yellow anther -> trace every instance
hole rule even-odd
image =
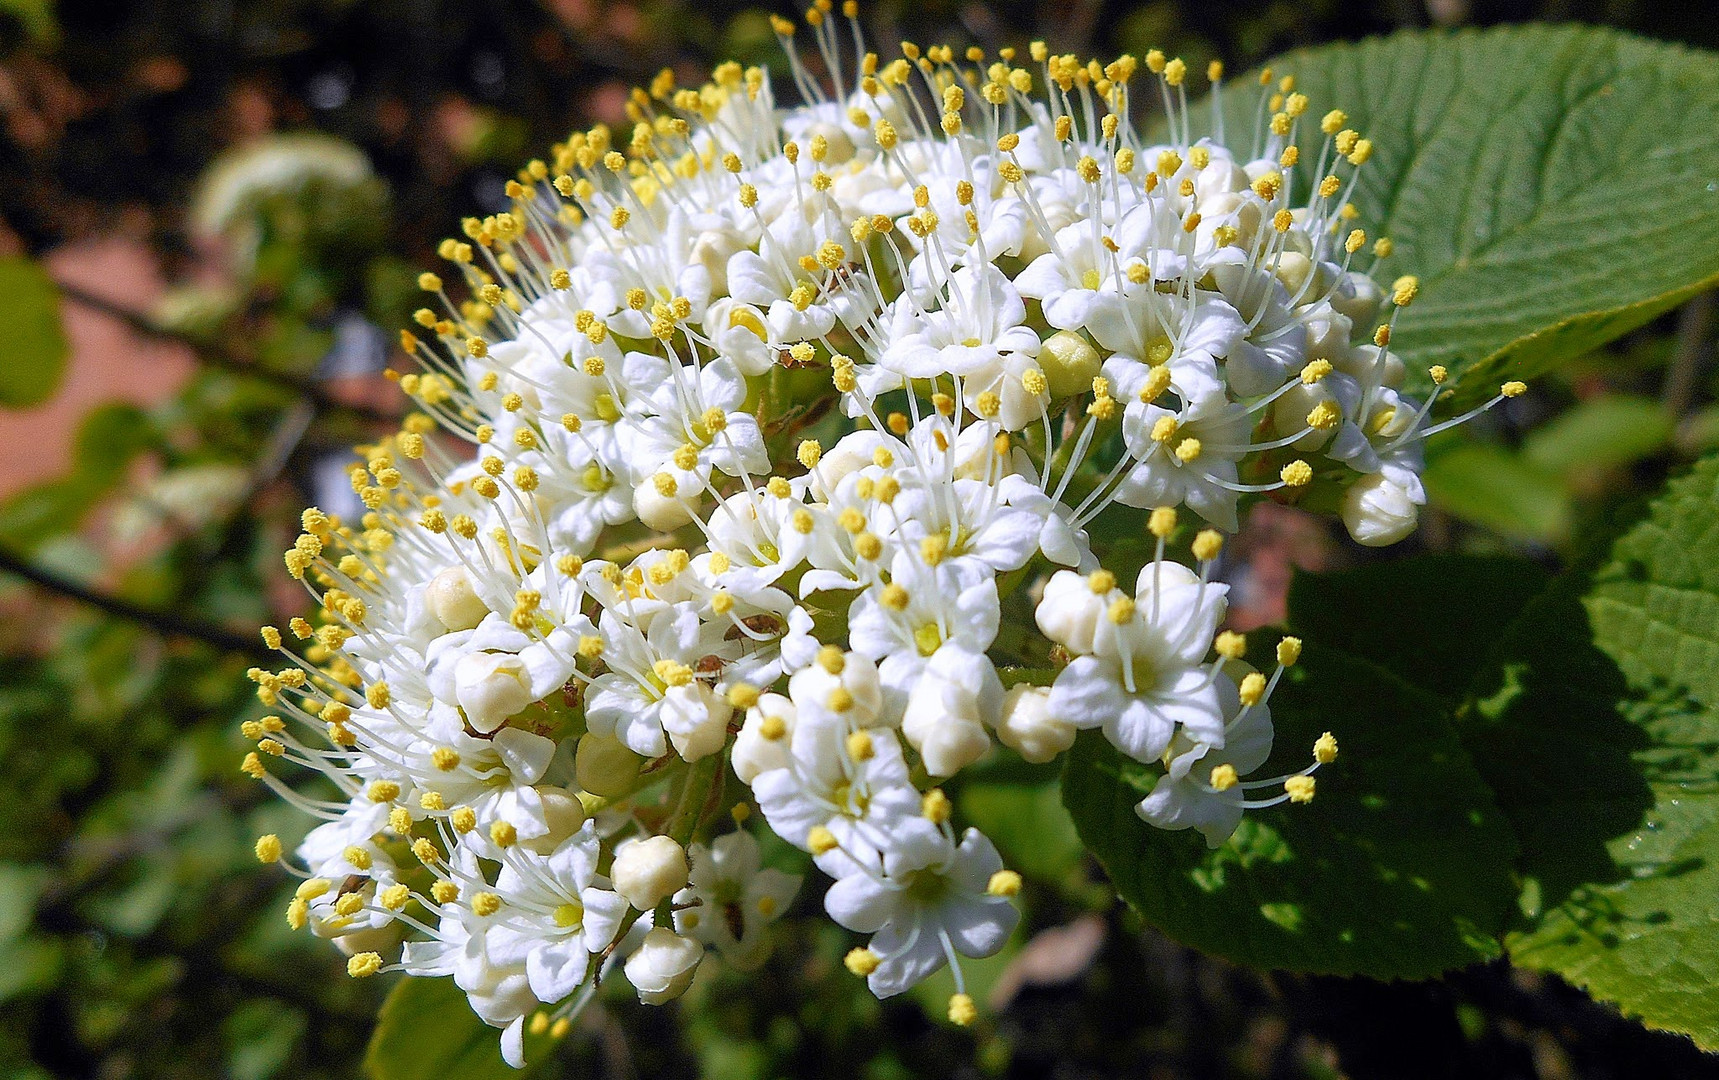
[[[257,839],[254,846],[254,853],[259,862],[267,864],[278,862],[282,856],[282,844],[277,834],[265,834]]]
[[[871,734],[863,729],[849,734],[846,740],[846,747],[849,757],[856,761],[867,761],[875,755],[875,747]],[[848,699],[850,709],[852,704],[851,694]],[[839,712],[848,710],[833,710]]]
[[[787,726],[785,720],[779,716],[767,716],[760,721],[759,730],[760,736],[769,741],[778,741],[787,734]]]
[[[1321,400],[1308,414],[1305,421],[1308,427],[1321,431],[1334,429],[1342,421],[1342,413],[1340,408],[1333,402],[1329,400]]]
[[[1300,381],[1306,385],[1314,385],[1333,372],[1333,366],[1328,360],[1317,359],[1304,366],[1300,373]]]
[[[1316,761],[1321,764],[1328,764],[1334,761],[1338,755],[1338,741],[1331,732],[1325,732],[1315,741],[1313,753]]]
[[[1218,634],[1214,642],[1214,649],[1221,656],[1229,660],[1239,660],[1245,655],[1247,648],[1247,642],[1243,635],[1235,632],[1226,630]]]
[[[347,965],[347,974],[353,978],[363,978],[373,976],[382,970],[383,964],[381,956],[375,952],[360,952],[349,958]]]
[[[488,891],[475,893],[472,897],[470,905],[473,912],[481,917],[489,917],[497,913],[502,908],[502,899],[496,894]]]
[[[1215,790],[1221,792],[1234,788],[1239,781],[1237,772],[1233,765],[1226,763],[1218,765],[1212,769],[1209,782],[1211,787]]]
[[[1316,779],[1311,776],[1290,776],[1284,783],[1285,790],[1288,794],[1290,802],[1300,804],[1310,803],[1313,799],[1316,789]]]
[[[1527,388],[1526,382],[1518,381],[1510,381],[1503,384],[1500,390],[1501,395],[1508,398],[1513,398],[1521,395],[1526,392]]]
[[[1178,516],[1175,507],[1161,506],[1152,510],[1148,520],[1148,531],[1154,537],[1160,539],[1167,538],[1176,528]]]
[[[1288,487],[1299,487],[1304,486],[1312,481],[1314,475],[1312,467],[1304,460],[1297,459],[1286,464],[1280,471],[1280,478]]]
[[[1174,452],[1176,457],[1184,464],[1189,463],[1199,458],[1202,452],[1202,445],[1199,439],[1190,437],[1182,440],[1176,447]]]
[[[1412,303],[1418,294],[1419,288],[1418,278],[1412,275],[1405,275],[1396,279],[1392,286],[1392,303],[1399,307],[1405,307]]]
[[[1264,694],[1267,684],[1265,677],[1257,672],[1252,672],[1243,678],[1239,686],[1239,693],[1242,704],[1250,707],[1259,704],[1264,698]]]
[[[1278,663],[1285,667],[1290,667],[1295,665],[1299,659],[1302,649],[1302,641],[1296,637],[1290,636],[1282,638],[1277,646],[1276,653]]]
[[[970,995],[963,993],[958,993],[950,996],[947,1014],[950,1021],[958,1026],[965,1027],[971,1025],[976,1019],[978,1014],[976,1006]]]
[[[1124,625],[1132,621],[1136,612],[1136,605],[1133,599],[1126,596],[1122,596],[1112,602],[1107,609],[1107,617],[1114,625]]]
[[[449,816],[450,823],[456,831],[462,834],[468,833],[475,829],[477,824],[475,811],[470,807],[462,806],[454,809]]]
[[[832,675],[841,675],[846,669],[846,657],[844,653],[839,647],[832,645],[825,645],[818,650],[815,659],[818,664],[823,670]]]
[[[359,871],[366,871],[372,866],[372,857],[369,851],[355,845],[350,845],[343,852],[343,859]]]
[[[757,704],[762,692],[755,686],[745,683],[737,683],[728,689],[726,699],[731,706],[738,709],[747,709]]]
[[[818,825],[809,830],[806,840],[806,847],[813,855],[820,855],[836,848],[838,844],[835,836],[826,826]]]
[[[921,802],[922,816],[936,824],[941,824],[948,821],[953,811],[952,803],[944,792],[939,788],[932,788],[923,795]]]
[[[882,959],[880,955],[867,948],[854,948],[847,953],[844,958],[844,965],[850,973],[858,977],[866,977],[876,970]]]

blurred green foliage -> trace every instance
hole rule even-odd
[[[762,7],[721,1],[212,0],[0,1],[0,75],[15,100],[0,147],[0,242],[24,256],[116,229],[148,245],[176,285],[159,308],[132,314],[150,332],[188,343],[202,363],[181,389],[153,407],[109,404],[83,418],[67,475],[8,496],[0,513],[0,795],[14,825],[0,835],[0,1075],[35,1078],[359,1077],[386,983],[347,980],[339,953],[281,918],[291,882],[250,856],[256,834],[300,835],[305,821],[237,772],[238,722],[261,711],[245,690],[252,627],[294,613],[277,558],[327,456],[363,437],[392,406],[384,384],[342,389],[318,378],[345,315],[392,333],[415,303],[414,277],[462,214],[493,210],[519,159],[593,119],[617,119],[621,90],[670,65],[693,77],[719,58],[771,63],[777,50]],[[1024,929],[1001,960],[981,973],[1003,1006],[974,1031],[954,1031],[913,999],[876,1003],[839,969],[848,938],[826,923],[797,923],[762,974],[703,976],[683,1006],[629,1008],[620,983],[539,1075],[760,1077],[1059,1076],[1208,1077],[1714,1075],[1686,1042],[1641,1031],[1560,984],[1483,968],[1429,988],[1248,974],[1143,932],[1075,842],[1051,773],[974,773],[954,794],[968,820],[1031,819],[998,837],[1027,876]],[[1709,338],[1697,303],[1558,373],[1479,432],[1433,448],[1434,516],[1420,543],[1452,550],[1495,550],[1527,543],[1538,556],[1575,552],[1600,517],[1719,437]],[[874,35],[997,45],[1042,35],[1059,49],[1180,51],[1193,64],[1221,54],[1236,70],[1286,48],[1413,26],[1555,17],[1604,22],[1696,44],[1719,44],[1719,28],[1702,9],[1601,0],[1051,3],[882,0],[865,6]],[[201,222],[189,210],[238,158],[283,130],[341,140],[365,165],[262,190]],[[0,270],[9,328],[34,327],[0,363],[0,402],[24,405],[55,383],[53,330],[35,266],[9,255]]]

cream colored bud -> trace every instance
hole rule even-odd
[[[575,758],[575,779],[581,789],[596,796],[611,797],[623,795],[632,787],[644,760],[614,737],[593,732],[588,732],[579,738]]]
[[[622,843],[615,854],[611,871],[613,888],[634,907],[646,912],[686,885],[688,880],[688,865],[685,850],[671,837],[660,835]]]
[[[640,947],[626,961],[623,970],[644,1004],[660,1005],[679,997],[687,989],[704,954],[704,948],[701,943],[679,935],[665,927],[656,927],[649,931]]]
[[[450,631],[466,630],[477,626],[490,611],[475,592],[464,567],[450,567],[441,571],[431,580],[426,589],[427,606],[439,622]]]
[[[1048,382],[1051,396],[1057,399],[1074,396],[1091,388],[1093,378],[1101,372],[1101,361],[1097,351],[1082,335],[1071,331],[1060,331],[1045,339],[1037,360]]]

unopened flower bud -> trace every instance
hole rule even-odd
[[[640,947],[626,961],[623,970],[644,1004],[660,1005],[675,999],[686,991],[704,954],[703,945],[689,938],[678,935],[666,927],[656,927],[649,931]]]
[[[452,632],[476,627],[490,611],[475,592],[464,567],[449,567],[438,573],[426,588],[426,600],[430,611],[442,625]]]
[[[614,889],[635,908],[648,911],[688,883],[688,865],[685,850],[671,837],[659,835],[623,843],[616,851],[611,872]]]
[[[575,778],[580,788],[594,795],[609,797],[619,796],[627,792],[638,774],[644,760],[614,737],[593,732],[588,732],[579,738],[575,758]]]
[[[1028,762],[1038,763],[1048,762],[1072,746],[1077,733],[1074,725],[1053,715],[1048,706],[1050,689],[1022,684],[1014,687],[1005,694],[1001,715],[996,726],[998,739],[1005,745],[1016,751]]]

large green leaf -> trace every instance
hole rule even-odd
[[[1339,107],[1375,147],[1352,198],[1369,233],[1392,237],[1396,251],[1375,273],[1385,280],[1411,272],[1422,279],[1421,297],[1400,319],[1392,344],[1417,371],[1437,362],[1449,366],[1465,399],[1492,393],[1502,379],[1532,376],[1624,333],[1719,281],[1719,71],[1715,56],[1596,28],[1527,26],[1457,34],[1411,33],[1290,53],[1272,64],[1312,100],[1310,118]],[[1233,91],[1226,96],[1228,133],[1242,146],[1255,127],[1255,95]],[[1304,192],[1318,153],[1302,154]]]
[[[1646,517],[1609,546],[1552,581],[1526,560],[1429,557],[1298,580],[1291,594],[1290,626],[1313,640],[1332,640],[1443,696],[1463,745],[1516,833],[1521,896],[1504,944],[1515,962],[1555,972],[1655,1026],[1691,1034],[1705,1048],[1719,1046],[1719,711],[1714,708],[1716,606],[1719,588],[1719,463],[1716,458],[1668,486]]]
[[[1210,851],[1198,833],[1160,831],[1139,821],[1132,806],[1150,790],[1158,771],[1120,756],[1096,733],[1084,733],[1071,755],[1064,778],[1064,798],[1083,839],[1102,862],[1120,893],[1150,922],[1180,941],[1244,964],[1306,972],[1418,978],[1495,956],[1516,892],[1510,873],[1515,843],[1489,792],[1450,729],[1438,699],[1366,661],[1312,643],[1272,700],[1278,747],[1263,773],[1298,768],[1308,760],[1313,739],[1328,728],[1338,734],[1344,756],[1320,774],[1318,796],[1311,804],[1251,812],[1227,844]]]
[[[448,978],[403,978],[394,986],[382,1008],[363,1063],[369,1080],[422,1080],[431,1076],[439,1080],[521,1080],[536,1073],[549,1058],[555,1043],[549,1036],[527,1036],[525,1043],[527,1067],[516,1071],[503,1062],[499,1050],[499,1031],[484,1024],[473,1012],[464,993]]]
[[[1594,619],[1597,644],[1615,657],[1633,682],[1662,680],[1683,689],[1708,708],[1719,708],[1719,457],[1711,457],[1686,476],[1671,483],[1662,497],[1655,500],[1648,518],[1617,542],[1612,564],[1598,574],[1589,604]]]
[[[53,394],[64,372],[68,348],[59,314],[59,293],[44,270],[34,261],[19,257],[0,258],[0,325],[7,326],[6,355],[0,366],[0,407],[19,408],[41,403]]]
[[[1554,875],[1525,896],[1526,927],[1509,938],[1510,955],[1519,963],[1553,970],[1653,1025],[1691,1034],[1705,1049],[1719,1048],[1719,789],[1719,562],[1719,459],[1708,459],[1654,501],[1648,517],[1620,539],[1584,598],[1599,664],[1559,653],[1556,643],[1584,608],[1555,600],[1562,610],[1525,611],[1518,636],[1545,654],[1535,665],[1513,668],[1505,656],[1503,695],[1546,730],[1559,767],[1543,768],[1513,791],[1495,781],[1507,813],[1518,820],[1525,851],[1535,851],[1535,831],[1545,840],[1542,867]],[[1585,862],[1572,861],[1564,848],[1573,832],[1604,841],[1603,853],[1589,848]],[[1501,730],[1500,754],[1521,754],[1524,724]],[[1573,744],[1591,760],[1571,758]],[[1532,671],[1526,686],[1513,672]],[[1607,728],[1581,728],[1598,720]]]
[[[1411,559],[1381,561],[1338,573],[1295,575],[1287,600],[1292,631],[1319,646],[1338,648],[1389,669],[1405,681],[1453,702],[1463,700],[1473,679],[1491,657],[1496,642],[1522,610],[1548,586],[1548,573],[1518,558],[1441,555]]]

